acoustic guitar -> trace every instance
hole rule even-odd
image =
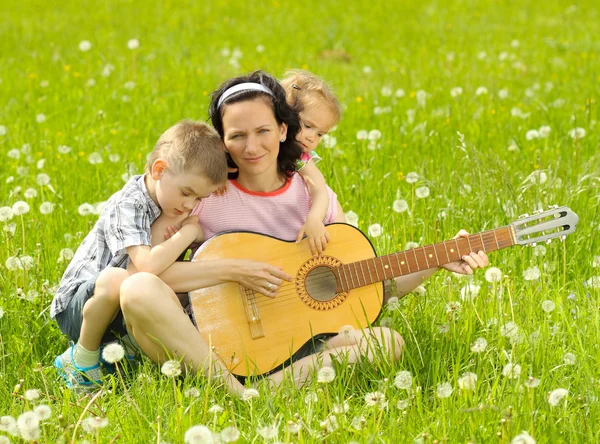
[[[296,352],[316,335],[337,333],[342,326],[351,325],[356,328],[365,328],[376,320],[382,310],[383,294],[383,281],[460,260],[463,255],[482,250],[487,253],[515,245],[529,245],[565,236],[575,230],[579,217],[567,207],[555,207],[550,210],[529,216],[525,215],[507,226],[456,239],[377,257],[371,242],[361,231],[348,224],[338,223],[327,226],[331,237],[324,255],[312,257],[306,239],[298,244],[251,232],[230,232],[217,235],[206,241],[196,253],[194,260],[211,260],[227,258],[251,259],[282,267],[285,272],[294,277],[293,282],[284,282],[273,299],[232,282],[193,291],[188,295],[200,334],[234,375],[245,376],[266,374],[285,365]]]

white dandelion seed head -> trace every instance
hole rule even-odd
[[[519,329],[518,325],[514,322],[513,321],[509,321],[501,326],[500,328],[500,332],[501,336],[509,338],[513,336],[518,334],[519,330]]]
[[[398,213],[402,213],[408,210],[408,203],[403,199],[399,199],[394,201],[393,206],[393,210]]]
[[[306,405],[313,404],[319,401],[318,395],[313,391],[309,391],[305,396],[304,401]]]
[[[427,291],[424,285],[420,285],[414,289],[413,288],[412,293],[420,297],[425,296]]]
[[[34,402],[40,399],[41,395],[41,392],[37,389],[30,389],[25,392],[25,396],[24,394],[26,400]]]
[[[245,389],[240,398],[244,401],[250,401],[255,398],[258,398],[260,395],[258,391],[256,389],[248,388],[249,389]]]
[[[2,319],[5,313],[4,309],[0,306],[0,319]]]
[[[334,415],[330,415],[322,421],[320,423],[321,428],[327,432],[327,433],[331,433],[337,430],[339,427],[337,419]]]
[[[70,151],[71,153],[72,148],[68,146],[64,145],[59,145],[57,148],[58,152],[61,154],[68,154]]]
[[[278,434],[278,426],[274,424],[275,425],[259,427],[256,430],[257,434],[261,436],[264,440],[273,440],[277,438]]]
[[[140,44],[139,40],[135,38],[133,39],[128,40],[127,44],[127,48],[131,50],[134,50],[139,48]]]
[[[367,140],[369,136],[369,135],[368,131],[363,129],[364,130],[359,130],[356,134],[357,141],[358,140]]]
[[[224,410],[225,409],[221,406],[217,404],[213,404],[208,410],[209,413],[214,414],[219,414],[223,412]]]
[[[124,88],[129,90],[133,90],[135,88],[136,84],[134,81],[128,81],[124,84]]]
[[[452,385],[448,382],[444,382],[437,385],[436,393],[437,397],[442,399],[449,398],[452,394],[454,389],[453,389]]]
[[[381,89],[381,95],[385,97],[388,97],[392,95],[392,88],[388,85],[384,85]]]
[[[465,372],[458,380],[458,385],[461,390],[466,391],[468,390],[471,391],[475,390],[478,378],[477,374],[470,372]]]
[[[102,355],[103,359],[108,363],[113,364],[123,359],[125,355],[125,351],[123,347],[118,342],[114,342],[107,345],[103,348]]]
[[[569,353],[565,353],[563,357],[563,362],[567,365],[575,365],[577,360],[576,355],[572,353],[568,352]]]
[[[546,172],[541,170],[535,170],[527,177],[525,181],[529,181],[531,183],[535,185],[539,185],[543,184],[547,182],[548,176]]]
[[[527,269],[523,272],[523,278],[528,281],[532,281],[540,279],[541,273],[539,269],[538,266],[534,266]]]
[[[508,98],[509,94],[509,91],[505,88],[502,89],[498,91],[498,96],[500,99],[504,99]]]
[[[405,248],[407,250],[416,248],[419,246],[419,242],[409,241],[407,243],[406,241]]]
[[[553,407],[557,406],[562,400],[568,396],[568,390],[561,388],[560,388],[553,390],[549,395],[548,399],[548,403]]]
[[[3,431],[9,433],[9,434],[14,436],[18,435],[18,432],[17,423],[16,419],[11,416],[5,415],[7,416],[4,416],[0,417],[0,431]]]
[[[357,214],[356,213],[352,211],[349,211],[345,213],[346,221],[349,224],[355,227],[358,227],[358,223],[359,219]]]
[[[594,289],[600,289],[600,276],[593,276],[586,281],[585,280],[585,285],[587,288]]]
[[[368,234],[372,237],[378,237],[383,233],[383,229],[381,225],[377,223],[373,224],[368,227]]]
[[[527,131],[525,136],[527,140],[531,140],[538,139],[540,136],[538,131],[534,129],[532,129]]]
[[[543,245],[536,245],[535,247],[534,245],[532,252],[533,252],[533,256],[537,257],[541,257],[546,255],[547,250],[545,246]]]
[[[383,407],[387,406],[386,397],[384,393],[377,391],[373,392],[371,392],[366,394],[364,398],[365,402],[368,407],[378,406]]]
[[[30,432],[39,429],[40,418],[35,412],[31,411],[26,411],[18,417],[17,422],[17,427],[20,433],[28,431]]]
[[[320,368],[318,372],[317,378],[317,382],[322,383],[328,383],[332,382],[335,378],[336,374],[334,369],[332,367],[328,366],[323,366],[325,367]]]
[[[415,172],[409,172],[406,176],[405,181],[410,184],[416,183],[419,180],[420,176]]]
[[[101,72],[101,75],[104,77],[109,77],[114,70],[115,69],[114,65],[113,65],[109,63],[104,66]]]
[[[19,159],[21,155],[21,152],[17,149],[12,149],[8,151],[7,156],[12,159]]]
[[[362,68],[362,72],[365,74],[371,74],[372,72],[372,68],[369,66],[365,66]]]
[[[13,213],[17,216],[21,216],[29,212],[30,208],[26,201],[18,201],[13,204],[12,209]]]
[[[453,87],[450,91],[450,93],[451,97],[455,98],[463,94],[463,90],[462,87]]]
[[[529,388],[535,388],[539,386],[541,381],[537,378],[532,377],[534,376],[529,376],[527,380],[523,383],[523,385]]]
[[[40,213],[44,215],[47,215],[53,212],[54,208],[54,204],[50,202],[43,202],[40,206]]]
[[[517,379],[520,377],[521,371],[521,366],[518,364],[509,363],[504,366],[504,367],[502,372],[503,376],[509,379]]]
[[[551,132],[551,127],[547,125],[542,125],[538,130],[538,131],[540,138],[548,138]]]
[[[478,295],[480,290],[480,286],[473,283],[467,283],[465,286],[460,289],[460,294],[461,300],[466,301],[471,301],[475,299]]]
[[[396,405],[396,407],[400,410],[404,410],[408,408],[409,404],[409,400],[405,399],[401,400],[399,400]]]
[[[300,431],[302,429],[302,425],[300,423],[289,420],[287,424],[287,430],[288,430],[290,434],[297,435]]]
[[[569,135],[572,139],[576,140],[581,139],[586,136],[586,131],[584,128],[578,127],[569,131]]]
[[[399,308],[399,301],[398,297],[390,297],[387,302],[385,306],[389,309],[387,310],[398,310]]]
[[[336,146],[337,142],[337,138],[334,136],[329,134],[325,134],[322,138],[322,142],[324,147],[327,148],[333,148]]]
[[[264,45],[260,44],[256,46],[255,50],[259,53],[263,53],[265,50],[266,49]]]
[[[594,256],[591,264],[592,268],[596,268],[600,267],[600,256]],[[1,215],[2,209],[0,209],[0,221],[2,221],[2,217]],[[8,207],[3,207],[6,208]]]
[[[488,90],[485,86],[481,86],[477,88],[475,92],[476,95],[479,96],[488,94]]]
[[[368,140],[372,141],[376,141],[380,139],[381,139],[382,135],[381,131],[377,130],[378,129],[374,129],[368,132]]]
[[[3,136],[7,134],[7,127],[3,125],[0,125],[0,136]]]
[[[430,194],[430,189],[426,186],[422,186],[415,189],[415,193],[416,197],[422,199],[428,197]]]
[[[44,158],[39,160],[38,161],[36,164],[37,169],[43,169],[45,165],[46,159]]]
[[[109,161],[112,163],[117,163],[120,161],[121,157],[118,153],[113,153],[109,154]]]
[[[214,442],[213,434],[209,428],[203,425],[196,425],[191,427],[185,432],[184,436],[184,440],[185,444],[213,444]]]
[[[87,203],[82,203],[78,208],[78,212],[81,216],[85,216],[89,215],[94,214],[94,208],[91,204]]]
[[[103,159],[101,154],[97,152],[94,152],[90,154],[88,158],[88,162],[93,165],[99,164],[103,163]]]
[[[394,94],[396,98],[400,98],[405,97],[406,94],[404,90],[400,88],[396,90]]]
[[[179,361],[173,360],[167,360],[169,361],[165,361],[161,367],[161,370],[162,374],[168,377],[173,378],[178,376],[182,374],[181,367]]]
[[[34,265],[34,261],[33,257],[27,255],[23,255],[19,257],[20,261],[21,261],[22,267],[24,270],[28,270],[32,268]]]
[[[397,373],[394,379],[394,385],[399,389],[409,390],[412,386],[413,379],[411,373],[408,371],[404,370]]]
[[[423,108],[426,106],[427,96],[427,92],[421,89],[417,91],[415,95],[417,102],[418,106]]]
[[[46,120],[46,118],[45,114],[41,113],[40,113],[36,115],[36,122],[39,123],[44,123]]]
[[[239,431],[236,427],[232,426],[229,426],[225,428],[220,432],[220,436],[221,442],[228,443],[232,443],[237,441],[240,437],[241,436]]]
[[[45,186],[49,184],[50,182],[50,178],[47,174],[43,173],[39,173],[36,178],[36,182],[41,186]]]
[[[555,310],[556,305],[555,305],[554,301],[550,300],[545,300],[541,303],[541,307],[544,312],[549,313],[550,313]]]
[[[446,304],[446,313],[458,313],[462,312],[462,305],[460,302],[456,301],[451,301]]]
[[[42,421],[46,420],[50,418],[52,412],[51,407],[45,404],[41,404],[37,406],[36,406],[33,411],[35,412]]]
[[[64,248],[60,250],[58,262],[60,263],[64,262],[69,261],[73,258],[74,254],[73,250],[69,248]]]
[[[26,441],[39,441],[39,440],[41,436],[41,432],[40,428],[35,428],[33,429],[25,429],[20,431],[20,435],[23,440]]]
[[[4,207],[0,207],[0,222],[6,222],[10,220],[14,217],[14,213],[11,207],[7,206],[2,206]]]
[[[81,40],[83,41],[80,41],[78,46],[80,51],[85,52],[89,51],[92,47],[92,45],[90,41],[86,40]]]
[[[28,143],[24,143],[21,148],[21,152],[24,154],[30,154],[32,151],[31,145]]]
[[[332,409],[334,414],[340,414],[347,413],[350,409],[349,403],[346,400],[342,403],[334,404]]]
[[[511,440],[511,444],[536,444],[536,440],[532,437],[525,431],[522,431],[522,433],[518,435],[517,435]]]
[[[499,268],[495,267],[490,267],[486,270],[485,275],[486,282],[487,281],[491,283],[498,282],[502,279],[503,274],[501,270]]]
[[[339,329],[338,334],[345,338],[353,334],[354,330],[354,327],[351,325],[344,325]]]

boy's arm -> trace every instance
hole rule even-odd
[[[162,273],[177,260],[177,259],[197,237],[200,230],[197,217],[193,216],[184,220],[182,228],[166,241],[153,247],[140,245],[127,247],[126,250],[135,269],[139,272],[146,272],[157,275]]]

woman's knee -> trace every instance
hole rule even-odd
[[[385,347],[389,355],[392,359],[396,360],[400,359],[405,343],[403,337],[396,331],[392,329],[385,327],[373,327],[372,332],[381,346]]]

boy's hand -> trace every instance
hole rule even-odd
[[[462,260],[445,264],[441,267],[456,273],[469,275],[473,274],[473,269],[478,268],[483,268],[489,265],[489,259],[485,252],[481,251],[477,252],[472,252],[468,255],[463,256]],[[464,238],[469,236],[468,232],[464,230],[460,230],[458,234],[452,239]]]
[[[322,221],[309,218],[299,231],[296,241],[298,244],[302,239],[304,235],[306,235],[312,255],[314,256],[321,255],[326,248],[326,246],[330,239],[330,236],[325,226]]]

